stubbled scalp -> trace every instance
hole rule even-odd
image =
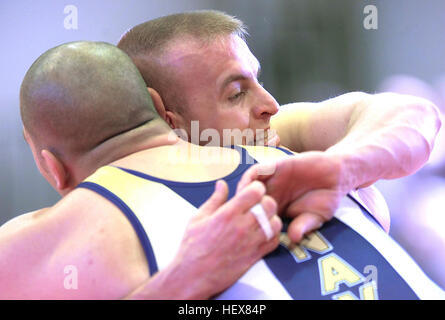
[[[118,48],[108,43],[83,41],[64,44],[49,50],[40,56],[32,65],[26,74],[21,86],[20,95],[20,108],[23,124],[38,148],[47,148],[61,156],[86,152],[94,148],[104,140],[158,117],[139,71],[128,56]]]
[[[245,40],[247,33],[246,28],[243,22],[234,17],[219,11],[213,10],[198,10],[195,11],[173,14],[144,22],[128,30],[121,38],[117,46],[131,56],[143,54],[159,53],[172,40],[186,36],[190,36],[205,41],[213,41],[216,36],[235,34]]]
[[[235,35],[244,40],[248,34],[245,25],[237,18],[215,10],[200,10],[174,14],[147,21],[132,28],[123,35],[117,45],[131,57],[143,76],[147,87],[153,88],[159,92],[168,107],[180,113],[187,107],[181,92],[181,87],[175,75],[175,71],[170,69],[168,64],[164,61],[170,47],[176,45],[179,40],[185,43],[195,40],[204,45],[211,43],[222,36]]]

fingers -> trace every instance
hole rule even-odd
[[[276,167],[276,163],[272,163],[268,164],[257,164],[248,169],[243,175],[239,182],[238,183],[237,188],[237,192],[238,192],[243,189],[251,183],[256,180],[260,181],[264,181],[271,176],[274,172]]]
[[[274,215],[270,220],[270,224],[273,231],[274,235],[270,240],[266,241],[265,241],[259,246],[258,251],[258,258],[262,258],[265,255],[271,252],[277,248],[280,242],[280,235],[283,225],[282,221],[280,217],[276,215]],[[259,228],[258,232],[263,232]],[[261,234],[262,237],[265,238],[264,234]]]
[[[245,220],[248,212],[251,220],[249,224],[253,230],[260,230],[263,234],[261,237],[265,236],[268,241],[277,234],[281,229],[282,225],[281,220],[277,217],[273,218],[277,213],[277,205],[275,201],[272,197],[265,195],[266,190],[263,184],[256,180],[235,195],[232,199],[227,202],[228,188],[227,183],[221,180],[217,182],[214,193],[200,208],[201,213],[205,215],[217,215],[220,223],[227,223],[228,220],[236,216],[241,216],[241,219]],[[219,220],[221,218],[225,219],[225,222]]]
[[[266,214],[268,219],[270,219],[275,215],[277,214],[277,204],[275,200],[270,196],[269,195],[265,195],[262,199],[261,201],[261,205],[263,208]]]
[[[294,217],[303,212],[309,212],[316,213],[323,217],[326,221],[332,218],[339,204],[341,199],[341,195],[337,192],[333,190],[323,189],[313,190],[308,192],[296,199],[290,204],[286,210],[286,216]]]
[[[271,239],[274,235],[268,218],[261,204],[257,204],[248,211],[254,216],[257,221],[258,224],[261,228],[265,236],[267,241]]]
[[[256,180],[257,176],[258,176],[257,169],[257,165],[254,165],[245,172],[240,180],[237,185],[237,189],[236,191],[237,193],[255,180]]]
[[[200,210],[201,208],[200,212],[205,215],[210,215],[212,214],[227,201],[228,195],[229,192],[227,183],[223,180],[220,180],[216,182],[215,187],[215,191],[207,201],[201,205]]]
[[[282,223],[281,219],[277,215],[277,205],[275,201],[272,197],[265,195],[260,204],[255,205],[254,207],[249,210],[249,215],[256,220],[255,222],[252,218],[252,223],[259,226],[255,228],[263,235],[259,235],[266,238],[266,241],[268,241],[275,237],[281,231],[282,227]]]
[[[249,224],[257,234],[256,236],[268,243],[272,238],[272,242],[277,242],[274,240],[280,232],[282,228],[282,221],[277,215],[277,203],[273,198],[265,194],[266,190],[264,184],[258,181],[253,181],[241,190],[229,201],[227,201],[228,193],[228,187],[225,181],[221,180],[216,183],[214,192],[210,198],[200,207],[200,212],[205,215],[213,215],[220,212],[222,216],[230,217],[228,216],[242,215],[250,217],[251,221]],[[252,211],[255,206],[260,210],[263,217],[256,217]]]
[[[227,214],[232,215],[238,213],[244,213],[254,206],[256,204],[260,202],[266,191],[265,187],[262,183],[258,181],[254,181],[247,186],[243,189],[236,193],[234,197],[224,205],[221,209],[226,210]]]
[[[299,215],[289,224],[287,233],[289,237],[292,242],[299,243],[303,239],[304,235],[321,227],[324,221],[320,215],[312,213],[306,212]]]
[[[274,233],[274,237],[278,237],[281,232],[282,228],[283,228],[283,224],[281,219],[278,215],[274,215],[270,220],[270,224],[273,232]]]
[[[338,192],[331,190],[320,189],[322,190],[314,190],[309,192],[292,202],[286,210],[286,216],[295,217],[289,226],[288,231],[289,238],[294,242],[298,242],[301,241],[305,234],[321,227],[324,222],[329,220],[333,217],[335,212],[338,207],[341,198]]]

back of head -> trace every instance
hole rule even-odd
[[[35,61],[26,74],[20,90],[20,105],[23,124],[38,149],[48,149],[63,159],[83,154],[93,149],[108,139],[130,130],[158,117],[141,75],[128,56],[113,45],[101,42],[84,42],[68,43],[48,50]]]
[[[215,40],[220,36],[235,35],[241,37],[244,41],[247,34],[245,26],[243,22],[231,16],[219,11],[209,10],[202,10],[169,15],[145,22],[132,28],[123,35],[117,45],[121,49],[127,53],[133,60],[140,71],[146,83],[147,87],[153,88],[159,92],[167,104],[172,106],[179,103],[181,98],[180,92],[175,92],[175,87],[170,76],[171,72],[162,63],[162,57],[168,47],[173,41],[183,39],[186,41],[191,38],[196,39],[205,44]]]

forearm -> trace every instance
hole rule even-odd
[[[413,173],[424,165],[428,159],[434,144],[435,139],[441,124],[438,110],[432,103],[420,98],[389,93],[373,95],[366,95],[365,99],[357,103],[351,116],[346,134],[342,139],[327,150],[328,153],[337,154],[344,160],[346,171],[350,180],[351,186],[355,188],[371,184],[380,179],[390,179],[402,177]]]
[[[204,283],[205,283],[204,279],[205,275],[203,273],[195,272],[186,266],[174,262],[166,268],[157,273],[128,295],[123,299],[130,300],[189,300],[206,299],[210,298],[212,294]]]

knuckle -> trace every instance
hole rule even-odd
[[[333,184],[337,185],[341,184],[343,175],[344,167],[344,165],[342,161],[338,158],[334,158],[332,161],[330,176],[333,183]]]
[[[234,219],[238,216],[236,215],[237,211],[235,207],[228,206],[218,210],[218,213],[213,217],[218,220],[217,223],[225,224],[229,224],[233,223]]]
[[[268,216],[272,216],[272,215],[276,214],[278,206],[277,203],[271,196],[265,195],[262,200],[261,203]]]
[[[275,234],[279,234],[281,231],[283,227],[283,224],[281,218],[276,215],[274,215],[271,222],[272,228]]]
[[[279,236],[276,236],[270,240],[267,247],[267,252],[270,252],[274,250],[279,246],[280,242]]]
[[[266,193],[266,189],[263,183],[259,181],[256,180],[252,182],[251,187],[251,193],[259,199]]]
[[[234,230],[235,233],[237,238],[241,239],[245,239],[248,236],[249,228],[246,227],[242,225],[239,225],[235,227]]]

